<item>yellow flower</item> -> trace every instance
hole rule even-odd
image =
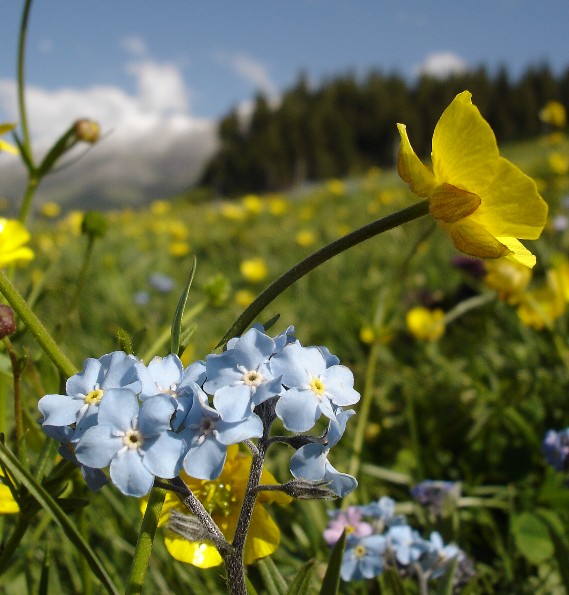
[[[313,229],[302,229],[297,232],[295,240],[297,244],[301,247],[308,247],[312,245],[316,242],[316,235]]]
[[[242,200],[242,204],[244,208],[249,214],[254,215],[259,215],[263,211],[264,205],[263,201],[258,195],[250,194],[245,196]]]
[[[150,208],[150,212],[154,215],[160,216],[168,213],[171,209],[171,202],[164,200],[156,200],[151,203]]]
[[[376,334],[374,330],[371,326],[363,326],[360,330],[359,336],[361,341],[366,344],[373,344],[376,339]]]
[[[415,307],[407,312],[406,319],[407,327],[410,332],[416,339],[424,341],[436,341],[441,338],[445,331],[444,314],[443,310],[439,309],[430,310],[424,307]]]
[[[243,277],[248,281],[254,283],[260,282],[266,278],[268,274],[268,269],[264,260],[260,256],[255,258],[247,259],[240,263],[240,271]]]
[[[240,205],[232,203],[224,203],[221,207],[221,215],[227,219],[235,221],[241,221],[245,219],[246,215],[244,208]]]
[[[509,161],[500,156],[494,133],[471,101],[471,92],[465,91],[456,96],[437,123],[432,140],[432,169],[424,165],[413,151],[404,124],[398,124],[401,142],[398,160],[399,175],[417,195],[428,199],[430,213],[450,236],[456,248],[469,255],[482,258],[496,258],[504,256],[531,268],[535,263],[535,258],[516,238],[537,240],[546,222],[547,205],[538,192],[535,182]]]
[[[268,198],[268,208],[271,215],[276,216],[281,216],[285,214],[289,210],[290,206],[289,201],[285,198],[278,195],[275,195]]]
[[[243,309],[249,306],[253,301],[256,297],[254,293],[246,289],[242,289],[235,292],[235,302]]]
[[[521,298],[517,311],[518,316],[523,323],[537,330],[541,330],[545,327],[551,327],[554,321],[564,314],[569,297],[569,262],[563,257],[555,262],[552,269],[548,271],[545,285],[526,292]]]
[[[548,163],[550,168],[552,172],[558,175],[563,175],[569,173],[569,157],[557,151],[548,154]]]
[[[500,300],[513,304],[519,302],[531,279],[532,275],[531,269],[514,261],[501,258],[485,262],[486,274],[484,278],[484,284],[488,287],[495,290]]]
[[[51,201],[48,201],[41,206],[40,211],[41,215],[47,218],[55,218],[59,216],[61,212],[61,208],[59,204]]]
[[[337,197],[345,195],[346,190],[345,185],[343,181],[338,179],[332,179],[326,182],[326,188],[327,192]]]
[[[31,260],[34,256],[33,252],[29,247],[23,246],[30,240],[30,234],[20,221],[0,218],[0,268],[4,268],[8,264]]]
[[[14,499],[12,493],[7,485],[2,482],[4,475],[0,468],[0,515],[7,514],[15,514],[19,512],[19,507],[17,503]]]
[[[539,117],[543,122],[559,128],[565,127],[566,122],[566,111],[564,105],[557,101],[550,101],[539,111]]]
[[[220,476],[215,480],[200,480],[192,478],[182,471],[181,477],[207,510],[228,541],[233,539],[250,472],[251,456],[239,451],[237,444],[228,447],[226,463]],[[278,527],[262,505],[268,503],[289,504],[293,499],[279,491],[260,491],[255,505],[245,546],[245,564],[251,564],[257,559],[270,555],[277,549],[280,542],[280,532]],[[168,531],[165,537],[165,544],[170,554],[177,560],[203,568],[208,568],[221,564],[222,559],[212,542],[190,542],[172,531]],[[168,493],[163,507],[159,527],[166,524],[171,510],[188,513],[187,509],[183,506],[177,496]],[[276,480],[268,470],[264,469],[261,478],[261,485],[276,484]]]
[[[175,257],[183,257],[189,254],[191,250],[191,247],[188,242],[182,241],[171,242],[168,246],[168,250],[169,254]]]
[[[9,143],[1,139],[0,140],[0,152],[5,151],[13,154],[18,156],[19,153],[18,149]],[[17,126],[14,124],[0,124],[0,135],[3,135],[13,130]]]

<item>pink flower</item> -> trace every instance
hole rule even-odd
[[[326,541],[330,546],[334,545],[340,538],[345,529],[348,538],[351,535],[359,538],[371,535],[373,531],[372,527],[369,523],[361,521],[362,512],[358,506],[351,506],[344,512],[339,512],[331,522],[323,534]]]

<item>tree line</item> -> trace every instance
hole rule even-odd
[[[473,100],[492,127],[500,143],[534,137],[544,131],[544,125],[539,119],[539,111],[549,100],[557,100],[569,108],[569,68],[557,77],[546,64],[529,68],[514,81],[505,67],[491,75],[484,67],[459,75],[453,75],[443,80],[423,75],[412,84],[399,75],[372,71],[362,79],[350,74],[334,77],[313,88],[304,74],[300,75],[295,85],[283,94],[278,103],[274,104],[263,94],[257,94],[251,114],[242,117],[235,108],[220,121],[218,132],[220,144],[219,149],[206,165],[200,182],[218,193],[226,195],[283,190],[310,180],[342,176],[364,171],[371,166],[393,167],[398,143],[397,122],[406,123],[414,149],[420,155],[429,155],[433,128],[442,112],[456,94],[466,89],[472,92]]]

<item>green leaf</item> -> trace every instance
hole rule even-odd
[[[541,510],[537,513],[542,521],[543,520],[547,527],[553,544],[555,555],[559,568],[559,572],[562,578],[566,591],[569,592],[569,548],[563,532],[563,524],[557,515],[553,512],[546,510]]]
[[[182,322],[185,308],[191,286],[194,276],[197,264],[197,260],[194,255],[192,268],[186,285],[178,303],[174,316],[171,329],[171,346],[170,353],[175,354],[179,354],[180,346],[181,342]]]
[[[459,561],[459,557],[455,556],[451,563],[450,563],[443,576],[440,580],[437,586],[436,595],[453,595],[453,588],[454,580]]]
[[[331,554],[326,572],[321,585],[320,595],[333,595],[338,593],[340,582],[340,576],[341,564],[344,552],[346,541],[346,532],[344,531],[342,535],[334,547]]]
[[[116,338],[120,349],[128,354],[133,354],[134,352],[132,340],[128,332],[124,328],[119,328],[116,333]]]
[[[551,558],[554,552],[554,547],[550,537],[550,533],[548,527],[538,515],[528,512],[524,512],[513,518],[511,528],[515,543],[521,554],[530,562],[537,565]]]
[[[287,582],[278,569],[271,557],[267,557],[260,560],[258,564],[259,570],[266,588],[269,595],[287,595]]]
[[[258,595],[256,590],[254,586],[251,582],[246,573],[245,576],[246,587],[248,595]]]
[[[113,583],[111,578],[90,546],[79,532],[75,524],[69,518],[51,496],[20,463],[15,456],[4,444],[0,443],[0,460],[18,484],[24,486],[29,493],[62,529],[64,533],[75,547],[84,557],[93,572],[97,576],[108,592],[118,595],[120,592]]]
[[[313,571],[313,568],[316,562],[315,560],[310,560],[301,568],[293,580],[287,592],[287,595],[304,595],[309,594]]]
[[[386,591],[391,595],[406,595],[406,590],[401,578],[399,574],[395,569],[391,568],[385,569],[383,574],[386,587]]]

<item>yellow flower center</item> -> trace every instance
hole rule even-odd
[[[359,544],[354,549],[354,553],[356,557],[361,558],[365,556],[367,552],[366,548],[363,545]]]
[[[142,446],[144,442],[143,437],[138,430],[130,429],[125,434],[123,438],[123,444],[129,449],[135,449]]]
[[[197,498],[212,517],[226,517],[230,516],[237,501],[237,497],[233,488],[230,484],[217,481],[204,481],[199,489],[194,489]]]
[[[101,389],[95,389],[87,394],[85,397],[85,403],[89,405],[94,405],[98,404],[101,400],[105,392]]]
[[[316,377],[311,379],[309,385],[310,389],[319,397],[324,395],[325,393],[325,387],[324,383],[320,378]]]
[[[346,535],[348,535],[352,534],[355,530],[353,526],[351,525],[346,525],[345,528]]]

